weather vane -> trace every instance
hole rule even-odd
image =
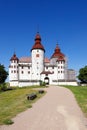
[[[58,40],[56,45],[59,46],[60,44],[58,42]]]
[[[39,23],[37,26],[37,33],[39,33]]]

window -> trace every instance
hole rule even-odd
[[[13,71],[10,72],[13,73]]]
[[[48,69],[48,67],[45,68]]]
[[[22,74],[25,72],[21,71]]]
[[[16,68],[15,64],[14,67],[15,68]]]
[[[60,73],[60,71],[57,72]]]
[[[22,68],[23,70],[23,65]]]
[[[28,66],[28,69],[30,69],[30,66]]]
[[[16,73],[15,69],[14,72],[15,73]]]
[[[30,71],[28,71],[28,74],[30,74]]]
[[[54,69],[54,66],[51,68]]]
[[[39,54],[36,54],[36,57],[39,57]]]

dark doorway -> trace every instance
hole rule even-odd
[[[45,83],[48,84],[49,84],[49,78],[47,77],[45,77],[44,80]]]

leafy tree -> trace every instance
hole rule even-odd
[[[1,65],[0,63],[0,84],[4,83],[8,75],[8,73],[5,69],[4,65]]]
[[[83,83],[87,83],[87,66],[85,66],[85,67],[80,69],[79,72],[78,79]]]

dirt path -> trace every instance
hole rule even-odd
[[[70,90],[66,89],[67,88],[51,86],[50,87],[46,89],[47,93],[47,94],[35,103],[32,108],[20,114],[13,119],[14,120],[14,124],[9,126],[5,126],[5,125],[0,127],[0,130],[87,130],[86,122],[80,109],[77,104],[73,95]]]

